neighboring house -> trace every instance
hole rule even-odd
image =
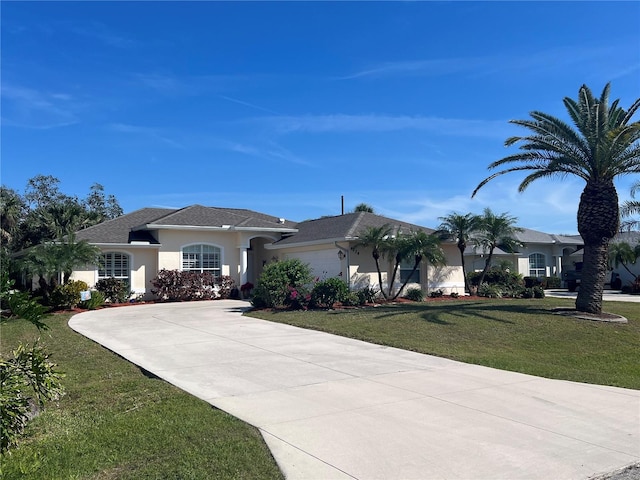
[[[91,288],[101,278],[114,277],[128,281],[132,291],[150,299],[153,279],[161,269],[171,270],[208,271],[214,274],[231,276],[239,287],[246,282],[256,283],[264,265],[271,261],[288,258],[299,258],[310,265],[317,278],[340,277],[354,289],[369,285],[376,286],[378,282],[376,269],[370,250],[352,251],[359,233],[369,226],[379,226],[389,222],[397,231],[424,230],[430,234],[433,230],[364,212],[354,213],[297,223],[249,210],[208,207],[194,205],[180,209],[144,208],[77,232],[77,240],[85,240],[103,250],[100,266],[90,266],[74,271],[72,279],[86,281]],[[443,244],[449,266],[436,269],[425,264],[416,272],[414,285],[418,284],[426,290],[441,288],[447,292],[456,291],[464,294],[464,282],[454,244]],[[381,261],[385,282],[392,268],[390,261]],[[403,281],[413,265],[404,264],[397,281]]]
[[[562,272],[566,270],[574,270],[576,262],[582,262],[582,250],[584,243],[580,236],[569,236],[549,234],[534,230],[523,228],[521,232],[516,233],[516,237],[522,245],[515,253],[509,253],[497,248],[494,252],[494,265],[503,260],[510,262],[515,272],[520,274],[524,277],[549,277],[554,276],[562,278]],[[469,271],[481,270],[484,266],[486,252],[477,247],[469,247],[465,253],[468,258],[467,263]]]
[[[377,270],[370,249],[360,248],[354,250],[360,234],[370,227],[379,227],[387,224],[392,227],[395,234],[421,230],[430,235],[434,230],[366,212],[356,212],[301,222],[296,225],[298,232],[269,245],[265,245],[266,249],[273,252],[280,258],[297,258],[310,265],[315,276],[321,279],[332,277],[342,278],[353,291],[370,285],[379,289]],[[420,287],[426,291],[441,289],[446,293],[456,292],[464,295],[464,280],[460,264],[459,252],[454,243],[444,242],[442,247],[446,257],[447,266],[437,268],[424,261],[407,284],[407,288]],[[395,281],[394,291],[401,286],[412,272],[414,261],[412,259],[401,265]],[[391,277],[393,266],[393,259],[381,258],[380,263],[385,291]]]
[[[621,265],[616,268],[612,265],[613,268],[612,273],[617,273],[620,277],[623,286],[630,285],[640,273],[640,258],[634,263],[626,265],[629,271]],[[629,244],[633,248],[640,243],[640,231],[633,231],[631,232],[622,232],[616,235],[612,241],[612,243],[619,243],[624,242]]]

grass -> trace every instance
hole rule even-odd
[[[572,307],[574,302],[562,299],[547,298],[520,300],[456,300],[393,305],[351,310],[274,312],[266,310],[249,312],[249,316],[322,331],[375,343],[491,367],[551,378],[598,384],[640,389],[640,303],[605,302],[605,311],[625,316],[629,321],[628,325],[581,320],[571,317],[551,314],[552,307]]]
[[[11,453],[0,458],[1,466],[0,477],[4,479],[187,479],[279,479],[283,477],[260,434],[256,429],[163,381],[150,376],[130,363],[71,330],[67,325],[69,315],[53,315],[44,321],[51,328],[43,333],[22,320],[10,321],[2,326],[0,350],[4,356],[21,341],[31,342],[39,336],[60,370],[66,374],[63,382],[67,393],[58,402],[49,404],[41,414],[28,424],[25,437]]]

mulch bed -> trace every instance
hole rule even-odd
[[[567,308],[557,307],[552,310],[553,314],[571,316],[578,319],[584,320],[613,323],[628,323],[628,320],[623,316],[615,314],[603,312],[600,314],[593,314],[579,311],[575,309]]]

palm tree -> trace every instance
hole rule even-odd
[[[443,217],[438,217],[441,222],[436,233],[443,239],[456,241],[460,253],[462,270],[463,271],[465,291],[468,292],[470,291],[466,272],[464,252],[468,244],[471,240],[472,235],[477,231],[480,225],[480,217],[471,213],[463,215],[455,212]]]
[[[476,245],[482,248],[483,252],[487,255],[484,267],[480,276],[478,285],[482,285],[487,272],[491,264],[495,249],[499,247],[507,251],[513,251],[522,244],[515,237],[522,229],[515,226],[517,218],[504,213],[497,215],[492,212],[490,208],[486,208],[479,220],[479,225],[476,236],[472,239]]]
[[[20,222],[26,211],[26,206],[22,198],[12,189],[1,186],[0,189],[0,238],[3,248],[12,243]]]
[[[404,259],[412,256],[414,260],[413,269],[393,298],[396,299],[402,292],[423,260],[427,260],[430,265],[437,267],[446,265],[446,257],[441,247],[439,235],[433,234],[430,235],[421,230],[409,234],[405,237],[402,250]]]
[[[361,248],[371,248],[373,258],[375,262],[378,275],[380,290],[384,298],[387,299],[387,295],[383,288],[382,275],[379,263],[379,260],[382,255],[385,248],[385,244],[392,233],[392,228],[389,224],[385,224],[378,227],[369,227],[359,234],[357,243],[351,248],[357,252]]]
[[[635,197],[636,193],[640,192],[640,180],[632,185],[631,190],[631,195],[633,200],[625,201],[622,205],[620,210],[620,214],[622,218],[629,217],[636,215],[640,215],[640,200],[636,200]],[[640,220],[631,219],[624,222],[621,226],[621,230],[630,230],[634,228],[640,226]]]
[[[519,191],[523,191],[534,181],[541,178],[575,176],[584,180],[586,185],[581,195],[577,216],[578,230],[585,243],[581,286],[576,301],[576,310],[597,314],[602,312],[602,297],[607,269],[608,245],[619,229],[619,214],[618,197],[614,182],[618,176],[640,172],[640,122],[631,122],[632,117],[640,107],[640,99],[636,100],[627,111],[619,106],[619,99],[609,104],[610,84],[606,84],[599,99],[595,98],[586,84],[579,89],[577,101],[565,96],[564,103],[575,129],[560,119],[538,111],[531,112],[531,120],[512,120],[511,123],[527,128],[531,131],[530,135],[510,137],[504,144],[510,146],[520,143],[520,151],[490,164],[489,168],[508,167],[491,175],[482,181],[474,191],[472,196],[489,181],[498,176],[513,171],[531,171],[519,185]]]
[[[639,278],[628,268],[628,264],[634,264],[640,256],[640,243],[634,247],[625,242],[615,242],[610,245],[609,252],[609,265],[617,268],[621,265],[635,279]]]
[[[375,213],[373,207],[365,203],[360,203],[354,208],[354,212],[358,212]]]

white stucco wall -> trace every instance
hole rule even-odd
[[[150,292],[152,287],[151,281],[157,273],[157,262],[158,252],[157,248],[153,248],[135,247],[131,246],[122,248],[114,247],[105,247],[101,248],[103,253],[116,252],[127,254],[129,258],[131,290],[137,294],[142,294],[146,299],[152,296]],[[89,288],[93,288],[98,280],[98,271],[96,265],[91,265],[75,270],[70,279],[83,281],[88,284]]]

